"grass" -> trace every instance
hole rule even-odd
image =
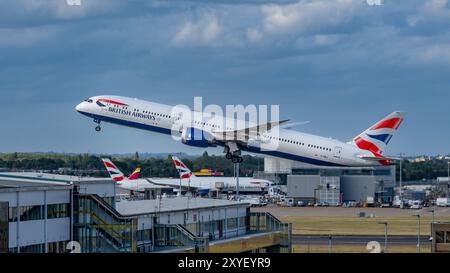
[[[293,245],[293,253],[329,253],[329,249],[328,245]],[[332,253],[369,253],[369,250],[367,250],[365,245],[332,245]],[[418,251],[417,247],[413,246],[393,245],[388,245],[388,253],[417,253]],[[430,245],[422,245],[421,248],[421,253],[430,253],[431,249]],[[380,247],[383,249],[383,246]]]
[[[286,216],[284,217],[279,217],[282,221],[292,223],[292,233],[296,235],[384,235],[384,225],[379,224],[379,222],[388,222],[388,235],[417,235],[417,218],[412,216],[396,217],[383,217],[369,218],[347,217],[296,217]],[[421,234],[426,235],[431,234],[431,217],[421,217]],[[434,221],[450,221],[450,217],[436,217]]]

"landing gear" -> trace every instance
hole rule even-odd
[[[95,128],[96,131],[99,132],[101,131],[101,124],[100,126],[101,120],[95,119],[94,118],[94,123],[98,124],[97,125]]]
[[[240,163],[244,162],[243,161],[243,158],[240,156],[233,156],[231,159],[233,164]]]
[[[243,157],[241,155],[241,151],[239,148],[236,144],[237,143],[230,142],[232,143],[227,143],[224,147],[224,151],[226,159],[231,160],[233,164],[240,163],[244,162],[243,161]]]
[[[240,200],[239,193],[239,164],[243,162],[243,158],[241,155],[241,151],[236,142],[226,142],[224,146],[224,152],[226,155],[225,157],[229,160],[231,160],[234,166],[234,176],[236,183],[236,200],[238,201]]]

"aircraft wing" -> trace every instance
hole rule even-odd
[[[310,123],[310,121],[304,121],[302,122],[297,122],[287,123],[282,125],[281,128],[286,129],[292,129],[298,126],[303,125]]]
[[[283,120],[270,122],[259,124],[258,125],[244,128],[235,130],[216,131],[212,132],[220,139],[227,139],[230,137],[236,138],[233,140],[248,140],[249,138],[257,136],[270,130],[273,128],[289,122],[288,118],[287,120]]]
[[[156,182],[155,181],[148,178],[145,179],[150,183],[161,186],[168,186],[170,187],[179,189],[180,187],[180,185],[175,183]],[[187,189],[196,190],[198,189],[198,187],[192,186],[187,187],[189,186],[182,185],[181,188],[182,189],[189,190]]]

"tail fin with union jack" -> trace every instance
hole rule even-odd
[[[195,177],[188,167],[177,157],[176,156],[172,156],[172,159],[174,164],[176,168],[179,173],[181,179],[189,178],[191,177]]]
[[[353,143],[360,149],[369,151],[376,157],[381,157],[391,139],[403,121],[406,115],[406,112],[395,111],[376,123],[368,129],[363,132],[353,139]]]

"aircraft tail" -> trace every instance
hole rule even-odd
[[[109,174],[112,180],[117,182],[118,184],[127,178],[125,176],[120,170],[110,159],[106,158],[102,158],[103,163]]]
[[[381,157],[392,137],[395,133],[403,121],[407,113],[399,111],[395,111],[384,118],[354,138],[352,141],[358,148],[369,151],[373,153],[375,157]]]
[[[141,168],[137,167],[139,168],[136,168],[134,172],[127,178],[130,180],[135,180],[139,178],[140,174]]]
[[[181,179],[193,177],[195,177],[191,171],[178,157],[174,156],[172,156],[172,159],[174,164],[176,168],[179,173]]]

